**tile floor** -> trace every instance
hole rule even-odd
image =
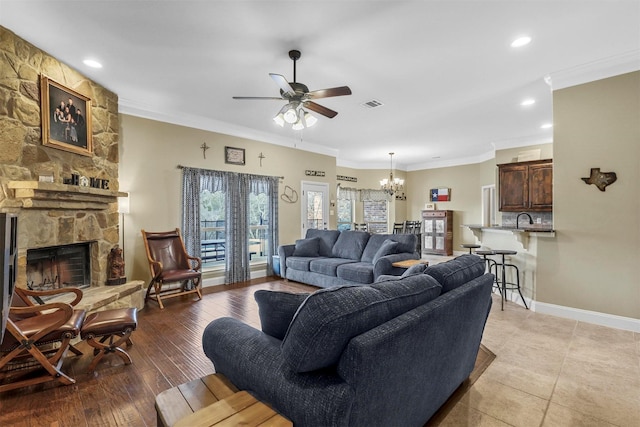
[[[483,342],[497,357],[455,407],[441,425],[449,426],[640,426],[640,334],[536,313],[514,303],[506,303],[504,312],[500,310],[500,297],[494,293],[494,303],[484,333]]]

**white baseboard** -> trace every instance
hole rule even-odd
[[[215,276],[203,279],[202,284],[203,288],[214,286],[224,285],[224,274]],[[252,279],[263,277],[266,277],[266,268],[261,268],[263,269],[252,270],[250,276],[251,280]]]
[[[553,304],[534,301],[532,305],[532,310],[536,312],[585,322],[618,329],[627,330],[640,333],[640,319],[636,319],[627,317],[592,311],[557,305]]]

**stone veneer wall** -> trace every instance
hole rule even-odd
[[[107,277],[107,257],[110,250],[119,240],[117,203],[110,203],[107,209],[98,210],[92,209],[24,209],[13,197],[13,191],[7,187],[8,181],[37,181],[40,175],[53,175],[55,182],[60,184],[73,173],[90,177],[108,179],[110,190],[118,191],[118,143],[119,135],[118,100],[117,95],[102,87],[16,35],[0,25],[0,212],[18,213],[18,260],[17,285],[25,287],[26,283],[26,249],[79,242],[95,242],[92,246],[92,286],[103,285]],[[90,98],[92,103],[93,156],[83,156],[42,145],[39,83],[41,74]]]

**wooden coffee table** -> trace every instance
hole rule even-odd
[[[392,267],[404,268],[408,269],[410,267],[417,264],[423,264],[427,265],[430,263],[426,260],[416,259],[408,259],[406,260],[400,261],[392,263]]]
[[[157,426],[194,427],[225,426],[234,427],[239,425],[254,426],[293,426],[292,422],[280,415],[267,405],[259,401],[245,391],[240,391],[221,374],[212,374],[161,392],[156,398],[155,406],[157,414]]]

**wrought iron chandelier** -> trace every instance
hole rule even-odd
[[[396,193],[403,190],[404,179],[394,178],[393,175],[393,158],[394,152],[389,153],[391,158],[390,163],[390,169],[389,178],[387,178],[380,180],[381,190],[391,196]]]

